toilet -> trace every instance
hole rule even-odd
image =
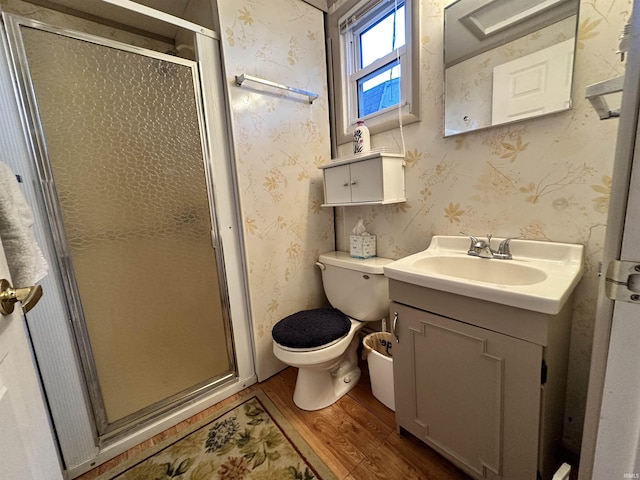
[[[324,290],[332,308],[307,310],[290,315],[276,324],[272,331],[274,355],[283,363],[299,368],[293,399],[298,408],[311,411],[322,409],[334,403],[357,385],[361,373],[358,365],[357,350],[359,343],[358,331],[368,322],[381,320],[387,316],[389,307],[388,281],[383,272],[383,266],[392,262],[392,260],[378,257],[363,259],[352,258],[348,253],[335,251],[320,255],[316,264],[321,270]]]

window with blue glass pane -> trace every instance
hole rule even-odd
[[[340,60],[334,66],[337,87],[335,91],[336,127],[341,140],[347,139],[359,120],[364,120],[369,127],[381,131],[387,130],[402,120],[415,121],[417,117],[419,98],[419,89],[415,87],[417,77],[414,73],[414,65],[419,66],[412,8],[421,2],[417,0],[343,0],[344,4],[341,15],[331,33],[333,58]]]
[[[399,55],[398,49],[404,47],[406,42],[405,21],[405,7],[403,3],[399,3],[397,10],[393,9],[387,11],[368,22],[364,22],[361,29],[356,29],[355,34],[357,41],[357,60],[356,71],[360,72],[354,79],[356,84],[357,98],[357,117],[362,118],[399,104],[401,100],[400,78],[401,74]]]
[[[400,66],[397,60],[391,63],[358,80],[358,117],[363,117],[392,106],[397,105],[400,101]]]

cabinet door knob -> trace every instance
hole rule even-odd
[[[349,185],[348,181],[347,183],[346,181],[343,185],[344,187],[348,187]]]
[[[351,180],[351,185],[356,185],[357,183],[354,179],[352,182]]]

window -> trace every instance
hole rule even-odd
[[[411,7],[415,0],[355,0],[346,2],[339,12],[332,12],[329,21],[333,73],[335,120],[334,130],[340,138],[338,143],[344,143],[350,140],[350,134],[358,120],[363,120],[374,133],[399,126],[398,110],[400,106],[404,124],[417,119],[413,111],[418,105],[416,93],[418,89],[412,72],[413,58],[412,16]]]
[[[350,33],[345,30],[346,40],[351,42],[352,57],[349,61],[350,84],[355,86],[355,96],[357,109],[354,113],[357,118],[363,118],[393,106],[397,106],[400,101],[401,58],[406,54],[405,42],[405,7],[402,3],[395,10],[395,4],[391,3],[391,11],[387,8],[381,9],[380,13],[373,15],[369,22],[359,22],[358,28],[353,28]]]

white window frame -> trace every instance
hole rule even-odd
[[[360,67],[361,49],[360,35],[382,19],[392,13],[396,5],[395,1],[383,1],[370,12],[341,34],[342,43],[341,48],[345,55],[345,75],[348,104],[347,113],[349,124],[355,125],[358,120],[369,121],[384,113],[387,109],[381,110],[368,115],[358,116],[359,107],[358,102],[358,81],[381,69],[391,63],[397,61],[400,67],[401,74],[400,79],[400,106],[406,105],[405,94],[408,85],[404,73],[407,68],[407,51],[406,44],[409,40],[405,38],[405,45],[380,58],[363,68]],[[351,15],[347,14],[339,24],[347,23]],[[404,0],[398,0],[397,4],[398,8],[404,6]],[[405,5],[405,24],[409,23],[407,16],[408,11]],[[398,104],[388,108],[397,111]],[[363,7],[359,4],[356,8]]]
[[[417,114],[419,107],[419,63],[417,59],[418,49],[418,0],[354,0],[345,2],[340,10],[329,14],[329,47],[332,65],[333,107],[334,147],[351,141],[353,131],[358,120],[363,120],[373,134],[399,127],[401,116],[403,125],[420,119]],[[363,68],[359,68],[359,34],[386,16],[396,8],[396,3],[398,7],[405,5],[405,45]],[[362,117],[358,117],[358,80],[398,59],[400,67],[400,105],[395,105]]]

